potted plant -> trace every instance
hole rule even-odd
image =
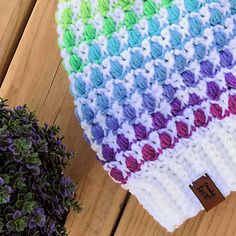
[[[75,199],[75,185],[71,179],[63,175],[63,170],[69,163],[72,153],[66,149],[62,142],[63,137],[58,137],[59,128],[55,126],[51,127],[45,124],[43,127],[39,126],[38,121],[34,113],[29,111],[26,106],[20,106],[11,110],[6,107],[6,100],[0,99],[0,235],[23,235],[46,235],[50,236],[55,235],[67,235],[64,225],[66,217],[71,208],[78,212],[82,209]]]

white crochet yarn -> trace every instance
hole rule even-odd
[[[211,123],[207,128],[203,128],[194,133],[191,138],[183,140],[177,144],[175,149],[167,150],[160,156],[159,161],[146,163],[141,167],[141,171],[132,174],[127,183],[121,186],[136,196],[141,205],[164,227],[169,231],[173,231],[185,221],[189,218],[195,216],[199,211],[203,209],[202,205],[189,187],[190,184],[206,173],[210,176],[219,189],[225,197],[229,195],[231,191],[236,191],[236,125],[236,117],[232,116],[222,121],[217,120]]]
[[[203,208],[188,186],[205,173],[211,177],[225,196],[231,191],[236,189],[236,146],[233,142],[236,137],[235,131],[236,99],[236,0],[144,0],[60,0],[57,15],[59,42],[64,65],[68,73],[71,84],[70,89],[75,101],[76,113],[87,138],[104,168],[114,180],[135,195],[152,216],[171,232],[188,218],[197,214]]]

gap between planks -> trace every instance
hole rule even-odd
[[[72,98],[68,92],[69,83],[66,79],[65,73],[63,69],[60,65],[60,59],[56,41],[55,27],[52,27],[56,1],[48,1],[42,0],[37,2],[35,8],[23,35],[17,50],[13,58],[2,87],[0,93],[9,98],[9,105],[14,106],[20,103],[27,103],[30,109],[37,109],[37,114],[41,122],[48,122],[52,124],[56,124],[62,126],[62,133],[66,135],[66,143],[70,149],[74,149],[78,153],[84,152],[80,159],[75,158],[67,172],[74,179],[79,182],[78,197],[84,202],[84,212],[79,215],[70,215],[68,223],[68,230],[71,231],[71,236],[88,236],[99,235],[104,236],[108,235],[123,236],[161,236],[168,235],[165,230],[158,225],[139,204],[134,196],[130,196],[127,202],[127,192],[122,190],[119,185],[113,184],[107,175],[98,164],[94,154],[82,138],[82,132],[74,115],[74,107]],[[233,194],[227,202],[209,214],[200,213],[194,220],[192,219],[178,229],[173,235],[186,236],[220,235],[235,236],[236,226],[233,222],[236,216],[235,205],[235,194]],[[41,42],[46,39],[45,43]]]

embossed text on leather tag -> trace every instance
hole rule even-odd
[[[220,203],[225,200],[224,196],[223,195],[218,188],[211,179],[208,174],[205,174],[195,181],[190,185],[189,186],[194,193],[202,204],[206,211],[209,211]]]

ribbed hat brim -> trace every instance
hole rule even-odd
[[[189,218],[195,216],[203,207],[188,185],[206,173],[210,176],[216,185],[225,197],[232,191],[236,191],[236,124],[236,117],[232,116],[221,120],[216,120],[210,124],[205,128],[201,128],[188,139],[183,139],[176,145],[174,149],[164,151],[157,161],[145,163],[141,168],[141,171],[135,173],[131,176],[126,184],[122,186],[136,196],[142,206],[164,227],[169,231],[173,231]]]

